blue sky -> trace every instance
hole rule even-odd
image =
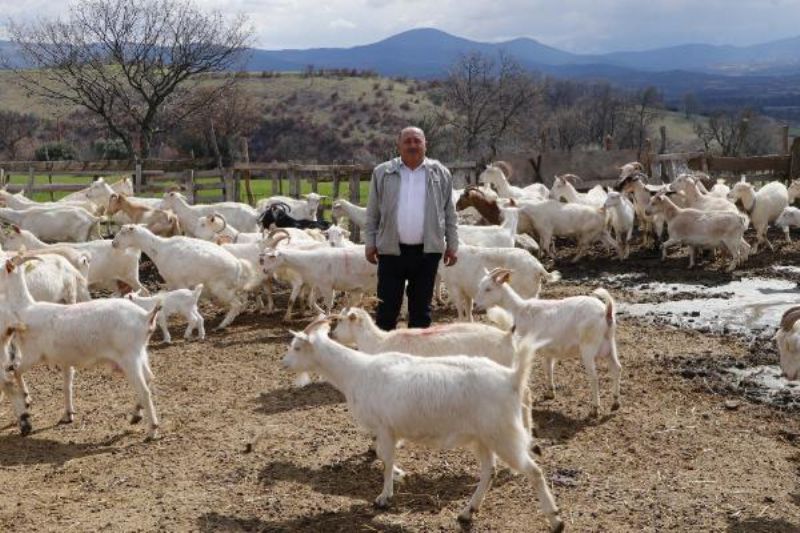
[[[573,52],[590,53],[624,50],[639,50],[686,43],[697,43],[746,45],[800,35],[800,0],[510,0],[498,0],[479,2],[464,0],[438,0],[434,2],[419,0],[195,0],[201,7],[231,13],[246,13],[255,28],[258,48],[268,49],[353,46],[373,42],[414,27],[435,27],[456,35],[483,41],[499,41],[522,36],[534,38],[545,44]],[[9,17],[24,19],[45,13],[49,16],[66,12],[66,6],[47,0],[0,0],[0,25]]]

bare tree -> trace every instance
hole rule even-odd
[[[777,152],[777,145],[775,133],[776,126],[750,108],[746,108],[738,112],[719,110],[712,113],[705,122],[699,120],[694,122],[694,131],[705,147],[706,151],[718,153],[723,156],[760,155]]]
[[[5,151],[11,160],[16,159],[18,143],[27,138],[33,137],[39,125],[39,121],[33,114],[25,114],[13,111],[0,111],[0,151]]]
[[[518,122],[520,111],[532,96],[533,86],[531,78],[512,57],[504,53],[500,53],[496,60],[479,52],[473,52],[461,57],[453,67],[443,85],[445,105],[451,110],[453,114],[442,116],[462,139],[462,145],[466,155],[478,155],[479,147],[485,143],[490,150],[492,158],[496,156],[500,144],[505,136]]]
[[[252,32],[240,17],[228,22],[219,11],[203,13],[189,0],[79,0],[71,6],[67,20],[46,20],[28,24],[11,23],[10,34],[26,60],[39,70],[14,69],[18,78],[25,87],[37,94],[59,102],[82,106],[101,117],[111,133],[122,140],[130,152],[147,159],[154,136],[188,115],[202,108],[219,95],[216,91],[208,91],[208,100],[194,99],[196,106],[177,106],[201,81],[201,75],[225,70],[235,65],[251,39]],[[220,91],[235,78],[230,76],[215,85]]]

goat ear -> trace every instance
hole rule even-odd
[[[304,332],[300,332],[293,330],[289,330],[289,331],[293,336],[296,339],[300,340],[304,342],[308,342],[308,337]]]
[[[21,230],[19,226],[14,224],[15,225],[11,225],[12,230],[16,233],[19,234],[21,234]]]
[[[15,265],[10,259],[6,261],[5,268],[8,274],[9,273],[10,274],[15,269]]]

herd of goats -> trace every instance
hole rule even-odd
[[[305,384],[317,373],[344,394],[353,417],[375,437],[375,449],[384,466],[384,486],[374,504],[384,508],[393,496],[393,481],[404,474],[395,463],[395,451],[401,439],[441,447],[469,446],[481,462],[480,483],[458,519],[471,520],[491,482],[496,458],[528,477],[538,491],[540,506],[554,532],[565,527],[545,478],[532,456],[530,371],[535,356],[543,361],[548,398],[555,394],[553,373],[556,360],[580,358],[591,385],[590,417],[601,410],[596,361],[607,360],[612,381],[613,410],[620,408],[620,366],[615,339],[615,299],[602,287],[589,295],[555,299],[538,299],[542,283],[558,281],[560,273],[546,270],[536,255],[555,256],[555,238],[576,240],[576,262],[598,241],[625,260],[635,230],[644,243],[659,243],[664,254],[673,246],[688,246],[690,267],[694,265],[696,250],[727,254],[731,271],[769,242],[766,229],[772,223],[786,230],[800,224],[800,210],[790,206],[800,193],[800,180],[787,187],[776,180],[757,189],[743,179],[731,188],[700,173],[681,175],[669,184],[650,186],[639,162],[624,165],[613,191],[597,186],[585,193],[576,191],[577,175],[558,175],[550,189],[540,183],[521,188],[508,184],[509,167],[500,161],[481,173],[481,185],[453,191],[459,222],[459,260],[454,266],[440,269],[440,281],[460,320],[423,329],[379,330],[361,300],[375,292],[378,273],[345,227],[318,219],[322,196],[312,192],[303,198],[270,197],[254,207],[236,201],[192,206],[178,190],[157,199],[134,197],[129,179],[110,184],[99,178],[87,188],[55,202],[39,202],[0,189],[0,238],[6,267],[0,270],[0,391],[9,396],[23,436],[31,433],[30,398],[24,377],[28,369],[42,362],[62,368],[65,406],[62,423],[73,422],[73,368],[106,363],[122,371],[137,395],[130,422],[147,421],[149,440],[158,436],[159,421],[153,401],[147,344],[158,326],[166,343],[171,341],[166,319],[177,314],[188,322],[184,338],[205,338],[204,320],[197,303],[204,296],[228,310],[217,329],[231,325],[252,297],[268,312],[274,312],[273,283],[292,288],[284,318],[290,321],[296,302],[315,317],[303,332],[295,332],[282,362]],[[789,379],[796,379],[800,370],[800,306],[786,312],[776,335],[783,370]],[[151,260],[169,290],[151,295],[139,281],[141,253]],[[342,199],[333,201],[333,217],[364,228],[367,210]],[[490,324],[472,320],[475,307],[486,310]],[[334,312],[335,294],[344,292],[348,302]],[[749,245],[743,235],[752,223],[756,241]],[[112,239],[102,238],[101,228],[118,228]]]

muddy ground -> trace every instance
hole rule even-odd
[[[398,486],[391,510],[379,513],[370,504],[381,488],[380,464],[368,451],[370,438],[352,424],[341,395],[326,383],[294,391],[291,377],[279,365],[288,339],[287,327],[302,328],[306,319],[287,324],[251,309],[222,334],[210,330],[222,317],[207,307],[208,340],[184,343],[180,323],[172,328],[175,345],[165,346],[156,332],[150,350],[156,385],[156,405],[162,420],[162,439],[145,444],[144,428],[126,423],[134,394],[120,375],[105,369],[79,371],[75,382],[77,418],[72,425],[56,425],[63,407],[59,371],[40,367],[31,373],[33,435],[21,439],[6,399],[0,409],[0,531],[448,531],[461,529],[454,518],[477,484],[478,465],[467,451],[431,451],[410,447],[399,451],[398,461],[410,475]],[[620,315],[617,341],[624,369],[622,409],[610,414],[609,380],[601,382],[603,412],[599,420],[588,420],[589,388],[580,365],[571,361],[557,366],[558,398],[546,402],[537,391],[533,413],[543,454],[539,461],[547,473],[569,531],[668,531],[800,532],[800,415],[790,403],[773,405],[750,401],[745,390],[727,388],[709,371],[724,364],[763,362],[774,356],[769,347],[753,346],[750,339],[682,330]],[[701,281],[712,286],[732,279],[713,262],[707,270],[687,271],[684,255],[661,262],[650,252],[636,250],[627,263],[606,259],[600,252],[576,265],[569,264],[564,250],[556,265],[566,279],[545,289],[547,298],[584,293],[604,283],[621,302],[644,298],[634,290],[641,282],[608,279],[611,274],[643,270],[661,281]],[[471,531],[546,531],[531,485],[502,465]],[[798,264],[800,245],[794,244],[753,258],[734,276],[782,275],[769,268],[774,264]],[[543,378],[538,365],[531,380],[535,391]],[[438,310],[437,319],[453,320],[453,312]]]

